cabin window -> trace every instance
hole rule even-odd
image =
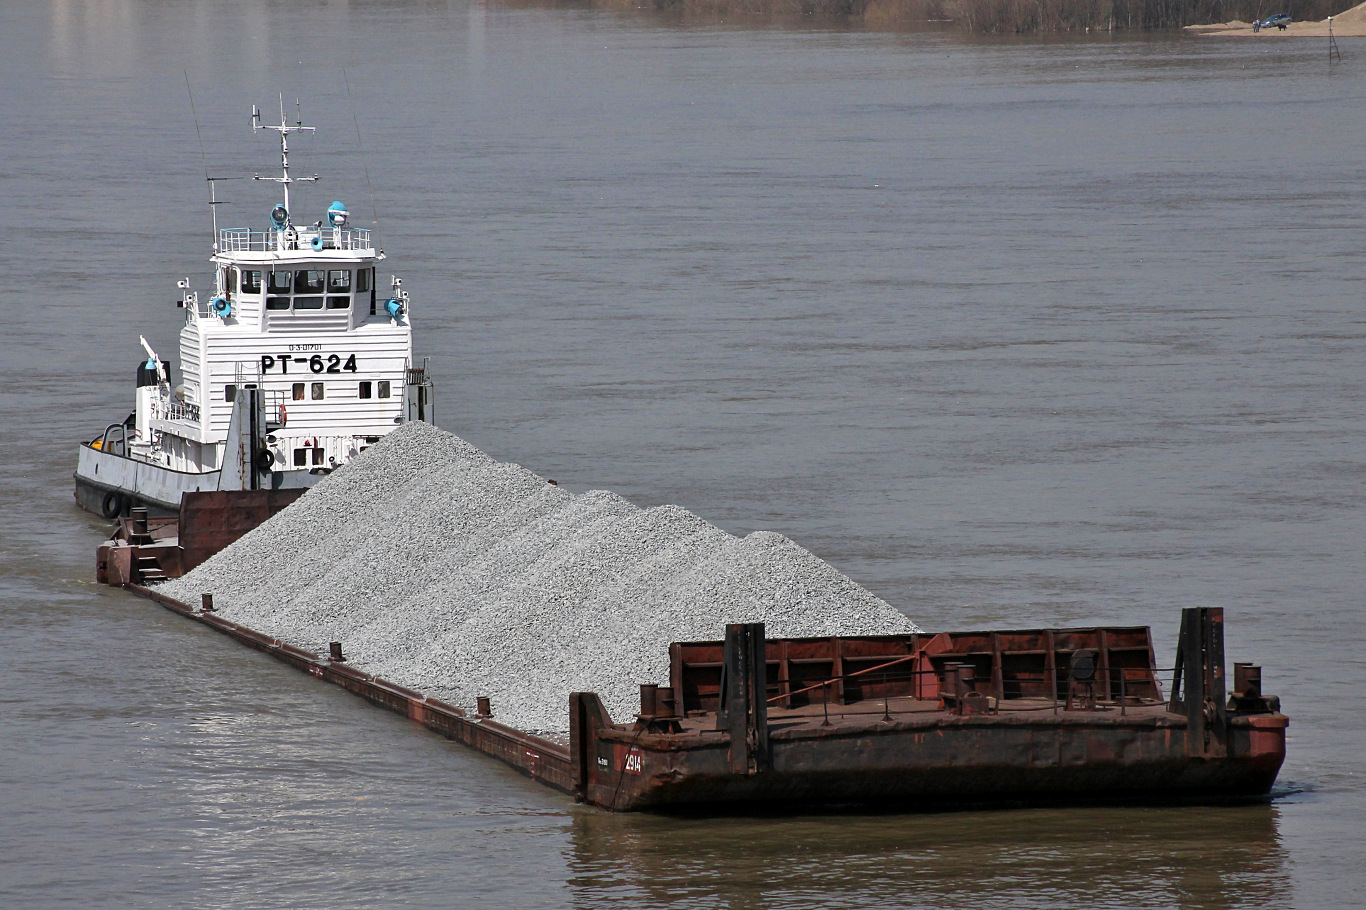
[[[386,380],[382,380],[377,382],[377,398],[386,399],[390,397],[390,381]]]
[[[261,289],[261,284],[262,272],[259,270],[243,270],[241,273],[241,293],[246,294],[259,294]]]
[[[226,270],[225,293],[230,296],[236,294],[238,289],[238,269],[235,267],[231,267]]]
[[[307,448],[300,447],[293,450],[293,463],[295,467],[303,467],[307,466],[308,452]]]
[[[320,382],[313,382],[311,385],[311,396],[313,400],[324,400],[324,383]]]
[[[372,383],[369,381],[363,381],[359,383],[359,392],[358,397],[361,399],[368,399],[372,398]]]
[[[314,466],[323,465],[324,461],[325,451],[319,446],[315,446],[312,451],[312,463]]]
[[[227,384],[224,388],[224,400],[229,403],[234,402],[236,397],[237,388],[235,384]]]
[[[359,294],[369,293],[370,297],[370,304],[369,311],[370,315],[376,315],[376,301],[374,285],[374,268],[358,270],[356,274],[356,292]]]
[[[270,294],[289,294],[293,288],[293,274],[288,271],[273,271],[270,273],[268,289]]]
[[[267,310],[288,310],[290,307],[290,298],[286,297],[267,297],[266,306]]]
[[[329,270],[327,274],[327,295],[326,305],[328,309],[350,309],[350,295],[352,284],[352,274],[350,270]]]
[[[323,292],[326,273],[322,270],[297,270],[295,274],[294,289],[295,294],[314,294]]]
[[[321,296],[295,296],[293,300],[293,305],[296,310],[303,309],[322,309],[325,299]]]
[[[295,401],[301,401],[305,399],[305,383],[294,383],[292,387],[292,399]]]

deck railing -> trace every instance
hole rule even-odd
[[[285,231],[255,231],[248,229],[221,229],[219,233],[219,252],[273,252],[316,249],[327,250],[368,251],[374,249],[370,229],[350,228],[336,229],[329,227],[304,227]],[[316,240],[321,240],[321,247],[315,244]]]
[[[159,402],[153,401],[151,408],[151,415],[153,419],[167,420],[169,421],[182,420],[196,423],[200,422],[200,408],[196,405],[179,402]]]

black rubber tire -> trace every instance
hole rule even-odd
[[[123,495],[114,491],[110,491],[105,493],[101,503],[101,513],[104,518],[112,520],[118,517],[124,512],[125,502]]]
[[[258,452],[256,456],[256,467],[259,472],[264,473],[270,472],[273,466],[275,457],[273,452],[267,449],[263,449]]]

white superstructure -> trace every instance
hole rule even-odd
[[[143,340],[147,361],[139,367],[135,409],[126,422],[109,425],[101,436],[81,446],[76,476],[78,502],[111,517],[138,503],[174,511],[184,491],[296,488],[309,485],[409,418],[427,419],[429,383],[414,362],[407,295],[398,278],[378,273],[384,253],[375,249],[370,231],[351,227],[345,206],[336,201],[311,224],[297,224],[290,208],[290,185],[318,178],[290,176],[288,137],[314,128],[285,123],[282,104],[280,125],[262,125],[259,112],[253,111],[253,129],[279,132],[283,176],[254,178],[281,183],[285,196],[259,228],[215,230],[213,292],[205,302],[185,278],[180,283],[186,322],[180,334],[180,378]]]

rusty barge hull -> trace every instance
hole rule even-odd
[[[183,493],[179,509],[170,515],[158,514],[144,506],[133,506],[128,515],[118,517],[115,535],[97,549],[96,574],[98,582],[115,586],[150,583],[168,578],[181,577],[294,502],[306,491],[302,488],[291,489],[195,492]]]
[[[1286,720],[1276,700],[1261,697],[1259,667],[1237,664],[1233,699],[1227,699],[1223,676],[1223,613],[1214,607],[1184,610],[1172,693],[1164,699],[1148,628],[997,631],[855,638],[765,640],[762,625],[730,625],[725,642],[671,645],[671,687],[642,686],[642,713],[633,727],[612,726],[595,695],[572,696],[571,751],[588,774],[582,786],[586,801],[616,809],[708,808],[740,804],[798,805],[847,802],[915,809],[961,804],[1179,800],[1216,801],[1265,797],[1284,760]]]
[[[671,645],[671,687],[642,686],[642,711],[633,724],[615,724],[593,692],[569,695],[569,744],[535,736],[493,721],[486,698],[474,714],[355,669],[341,660],[340,643],[324,658],[216,616],[209,598],[197,609],[135,583],[128,590],[503,762],[530,778],[592,805],[615,811],[738,811],[857,804],[912,810],[950,805],[1255,798],[1267,795],[1284,760],[1286,718],[1260,694],[1259,669],[1250,683],[1241,664],[1239,684],[1229,705],[1224,705],[1221,610],[1185,610],[1178,678],[1170,701],[1162,700],[1147,629],[1058,630],[764,641],[762,626],[728,626],[726,642]],[[1105,670],[1077,683],[1078,669],[1098,657]]]
[[[1270,790],[1281,761],[1266,761],[1253,741],[1266,733],[1248,724],[1233,732],[1230,755],[1210,759],[1187,754],[1185,725],[1167,719],[1030,721],[1011,718],[977,717],[916,723],[871,723],[859,729],[831,728],[788,735],[771,733],[768,766],[751,775],[731,771],[729,741],[715,737],[678,741],[612,731],[596,735],[596,756],[607,761],[590,771],[586,801],[616,809],[702,809],[742,803],[805,804],[859,803],[913,809],[972,804],[1144,801],[1213,801],[1260,798]]]

